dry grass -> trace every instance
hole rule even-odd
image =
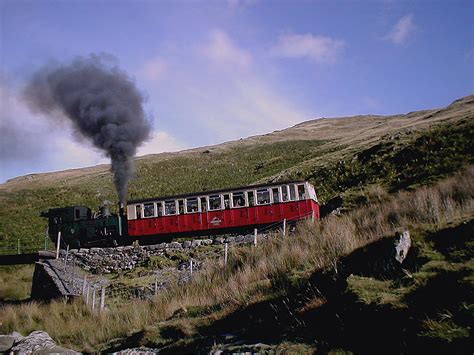
[[[34,265],[16,265],[14,266],[0,266],[0,300],[23,300],[29,298],[31,291],[31,287],[34,270]]]
[[[283,238],[278,232],[270,240],[256,247],[234,247],[230,252],[228,264],[209,262],[188,285],[173,285],[163,292],[152,302],[129,302],[120,306],[115,306],[103,315],[92,315],[80,301],[67,304],[56,302],[46,305],[31,303],[18,306],[6,306],[0,310],[0,318],[3,323],[0,331],[7,332],[15,330],[26,333],[32,330],[43,329],[62,344],[84,350],[97,349],[98,344],[159,324],[180,310],[213,307],[221,310],[210,317],[219,317],[240,306],[284,293],[288,285],[299,280],[318,269],[331,267],[336,271],[340,257],[365,244],[404,229],[428,224],[435,229],[450,221],[472,217],[474,213],[474,167],[466,171],[433,186],[420,188],[413,192],[400,192],[394,195],[388,195],[378,187],[367,193],[367,204],[342,216],[331,216],[314,224],[309,222],[301,223],[292,235]],[[184,319],[182,327],[187,328]]]

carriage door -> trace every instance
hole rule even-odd
[[[277,221],[281,220],[282,215],[281,206],[281,202],[280,187],[274,187],[271,189],[273,202],[272,209],[273,217],[275,221]]]

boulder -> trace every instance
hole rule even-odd
[[[37,353],[41,351],[54,348],[56,344],[52,338],[46,332],[42,331],[34,331],[22,339],[13,346],[11,350],[15,353]]]
[[[177,249],[181,249],[182,247],[181,243],[177,242],[172,242],[168,244],[169,249],[170,248]]]
[[[401,264],[405,259],[408,253],[408,251],[411,246],[411,239],[410,234],[408,230],[406,230],[398,236],[398,239],[395,239],[394,245],[395,249],[395,259]]]
[[[15,342],[15,337],[14,337],[10,335],[0,335],[0,353],[7,353],[13,346]]]
[[[218,237],[214,239],[213,244],[223,244],[224,242],[224,238],[220,237]]]

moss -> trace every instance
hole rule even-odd
[[[347,292],[356,296],[358,301],[368,305],[371,304],[379,304],[377,305],[387,304],[396,307],[407,307],[402,300],[407,289],[401,287],[397,287],[391,280],[380,280],[373,278],[352,275],[347,278]]]
[[[439,339],[449,342],[462,338],[469,338],[470,334],[470,328],[461,326],[455,323],[452,318],[454,316],[449,312],[438,314],[438,319],[431,319],[429,318],[423,321],[423,325],[420,334],[423,337]]]

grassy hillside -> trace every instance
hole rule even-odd
[[[322,203],[337,195],[343,195],[345,206],[342,215],[332,215],[314,224],[302,222],[291,236],[284,238],[278,233],[256,247],[238,245],[230,249],[228,265],[210,259],[188,284],[172,284],[152,301],[126,301],[114,303],[106,314],[94,314],[79,300],[69,304],[54,302],[49,304],[25,303],[6,305],[0,309],[0,332],[46,330],[59,344],[88,352],[107,351],[141,345],[162,349],[161,353],[188,353],[221,350],[228,352],[261,352],[336,353],[340,352],[371,353],[472,353],[470,342],[473,320],[474,288],[473,280],[474,232],[474,146],[474,95],[455,102],[446,108],[386,117],[376,116],[312,120],[279,132],[177,153],[138,157],[136,177],[130,187],[130,199],[294,178],[307,179],[315,183]],[[96,206],[104,199],[115,200],[112,181],[107,165],[90,168],[16,178],[0,186],[0,244],[16,246],[19,237],[26,246],[43,247],[44,221],[37,217],[39,211],[55,206],[78,204]],[[402,267],[389,261],[386,251],[392,249],[394,233],[409,229],[412,237],[412,246]],[[26,288],[4,286],[0,292],[7,299],[22,299],[28,296]],[[128,275],[112,275],[111,280],[126,284]],[[20,269],[22,279],[27,279],[32,269]],[[13,283],[10,269],[6,269],[5,283]],[[138,279],[144,270],[135,270],[130,277]],[[151,263],[170,262],[159,259]]]
[[[136,177],[130,185],[129,199],[220,188],[260,182],[283,180],[291,178],[308,179],[317,187],[321,202],[326,201],[337,194],[345,194],[348,202],[358,203],[357,197],[363,187],[376,182],[392,190],[424,184],[450,174],[465,165],[473,162],[473,142],[474,95],[455,102],[444,109],[428,110],[393,116],[358,116],[346,118],[319,119],[306,122],[284,130],[218,145],[180,152],[145,156],[136,159]],[[57,206],[80,204],[97,208],[103,200],[116,201],[111,174],[107,165],[95,167],[43,174],[35,174],[17,178],[0,185],[0,252],[8,249],[17,250],[19,239],[21,250],[44,248],[45,221],[38,216],[40,211]]]
[[[418,187],[414,191],[389,194],[379,187],[366,192],[364,205],[340,216],[333,216],[315,223],[300,224],[294,235],[283,237],[278,232],[268,241],[255,247],[244,246],[231,248],[228,265],[211,261],[187,284],[172,285],[151,301],[130,301],[114,304],[106,314],[93,314],[79,301],[68,304],[59,301],[48,304],[29,303],[4,306],[0,311],[0,332],[19,331],[25,333],[42,328],[62,345],[89,352],[103,351],[143,345],[162,349],[161,353],[191,353],[223,350],[227,352],[260,351],[313,352],[346,351],[360,353],[472,353],[469,342],[472,323],[474,234],[474,171],[472,167],[465,172],[427,187]],[[394,232],[410,229],[412,237],[412,246],[402,266],[390,259]]]

